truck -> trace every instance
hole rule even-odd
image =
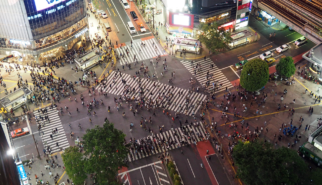
[[[302,158],[307,158],[311,160],[313,162],[318,166],[320,167],[322,163],[322,151],[318,148],[316,147],[312,144],[308,142],[307,142],[300,146],[298,151],[300,156],[304,157]]]

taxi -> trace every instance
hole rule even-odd
[[[238,69],[242,68],[244,64],[245,65],[248,61],[246,60],[242,60],[244,61],[241,61],[235,64],[235,68]]]
[[[11,132],[11,137],[14,138],[19,137],[24,135],[29,134],[29,130],[28,127],[24,127],[26,128],[20,128],[15,130]]]
[[[270,58],[266,58],[265,60],[267,63],[269,65],[275,62],[277,60],[275,58],[271,57]]]

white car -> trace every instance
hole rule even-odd
[[[100,16],[105,19],[106,18],[108,18],[107,14],[104,12],[105,13],[101,13]]]
[[[289,45],[285,44],[277,48],[276,49],[277,52],[280,53],[287,51],[290,47]]]
[[[140,30],[142,33],[145,32],[146,32],[146,30],[144,26],[142,25],[144,24],[139,24]]]
[[[128,0],[123,0],[122,3],[124,7],[124,9],[129,9],[130,7],[130,6],[127,1]]]
[[[307,39],[305,37],[301,37],[301,38],[295,41],[295,45],[299,46],[307,42]]]
[[[267,58],[269,58],[273,56],[273,53],[269,51],[266,52],[261,55],[260,56],[261,59],[264,60]]]

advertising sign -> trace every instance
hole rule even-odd
[[[22,164],[20,165],[17,166],[17,167],[19,174],[21,180],[23,180],[27,179],[27,175],[24,168]]]
[[[238,6],[238,10],[244,9],[249,7],[250,3],[248,3]]]
[[[40,11],[51,7],[55,5],[61,3],[59,2],[63,2],[66,0],[34,0],[37,10],[38,11]]]
[[[193,27],[194,15],[190,14],[176,13],[169,12],[169,32],[174,32],[187,34],[191,34],[193,30]]]

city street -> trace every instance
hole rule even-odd
[[[315,45],[311,40],[298,48],[293,42],[302,36],[296,32],[287,29],[275,30],[266,26],[250,15],[249,29],[260,35],[260,40],[248,45],[196,60],[177,58],[169,53],[160,43],[164,29],[159,26],[160,37],[155,38],[134,2],[129,2],[130,9],[125,10],[120,1],[100,1],[99,9],[106,11],[108,18],[98,20],[90,13],[89,22],[94,24],[90,27],[91,38],[97,31],[104,37],[104,32],[96,27],[100,23],[108,22],[113,30],[109,34],[109,39],[115,44],[114,51],[119,57],[113,71],[106,62],[91,69],[97,76],[92,76],[88,74],[89,86],[77,84],[83,76],[83,71],[75,72],[76,64],[67,64],[55,69],[55,74],[38,72],[45,77],[52,76],[56,80],[63,78],[75,84],[76,94],[67,96],[59,101],[43,100],[38,105],[28,104],[31,115],[29,121],[24,120],[10,126],[11,130],[26,127],[30,128],[30,134],[13,139],[17,154],[23,161],[38,157],[38,151],[41,157],[49,150],[53,156],[59,155],[67,148],[80,142],[87,129],[103,125],[105,117],[126,135],[126,141],[134,140],[151,142],[156,147],[153,151],[131,149],[127,157],[129,167],[121,169],[118,175],[123,184],[145,185],[150,184],[164,185],[171,184],[167,170],[158,157],[168,151],[177,166],[184,184],[225,184],[241,184],[235,177],[235,170],[228,149],[232,142],[232,136],[236,130],[245,135],[260,129],[260,137],[272,143],[278,142],[275,134],[279,135],[279,129],[284,122],[287,126],[292,118],[299,127],[298,117],[303,116],[306,124],[311,124],[311,130],[299,130],[297,134],[303,138],[295,148],[304,142],[318,123],[313,123],[322,111],[319,105],[314,103],[314,98],[304,93],[306,89],[322,96],[316,85],[300,76],[295,75],[293,86],[287,86],[282,82],[269,82],[261,93],[268,95],[265,103],[254,100],[249,94],[247,101],[240,100],[238,83],[241,70],[235,69],[235,63],[246,59],[250,60],[268,51],[272,51],[276,60],[275,64],[282,58],[288,56],[300,58],[302,54]],[[3,69],[2,76],[9,92],[17,88],[18,72],[13,70],[10,74]],[[20,71],[21,78],[33,90],[35,86],[29,72]],[[284,137],[276,146],[286,146],[295,139],[288,137]],[[276,48],[287,43],[291,48],[283,53],[277,53]],[[239,97],[234,101],[227,103],[228,91]],[[127,25],[131,21],[136,29],[137,33],[131,34]],[[98,101],[92,112],[88,113],[88,105],[93,101]],[[302,69],[306,68],[307,62],[300,60],[296,65]],[[131,18],[130,11],[135,11],[139,18],[136,22]],[[141,33],[138,26],[139,22],[143,24],[147,32]],[[286,88],[289,93],[284,100],[279,100]],[[308,116],[307,111],[311,106],[315,108],[314,114]],[[6,97],[4,87],[0,88],[0,98]],[[93,85],[96,77],[104,79],[97,85]],[[240,124],[242,120],[246,120],[247,130]],[[282,110],[277,110],[278,103],[286,107]],[[297,111],[293,116],[289,112],[293,107]],[[19,109],[14,113],[19,116],[24,113]],[[57,108],[50,108],[52,102],[57,103]],[[209,93],[213,88],[215,93],[214,99]],[[223,109],[227,106],[226,116],[223,118]],[[64,172],[61,182],[67,179]],[[275,32],[277,36],[271,37],[268,35]],[[95,94],[88,93],[93,87]],[[209,137],[212,142],[203,140]],[[206,101],[210,102],[206,110]],[[34,167],[32,173],[38,173]],[[160,14],[157,22],[162,19]],[[209,86],[204,86],[208,80]],[[246,105],[248,111],[243,111]],[[81,95],[84,99],[82,106]],[[296,103],[291,102],[296,98]],[[40,160],[43,166],[44,161]],[[238,112],[239,116],[234,115]]]

